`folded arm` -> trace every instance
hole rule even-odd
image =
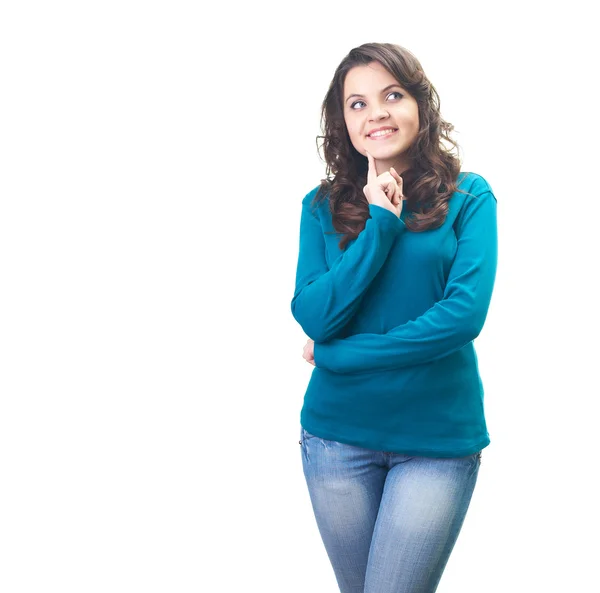
[[[292,313],[307,335],[316,342],[323,342],[336,337],[355,314],[364,294],[384,263],[397,236],[405,230],[405,224],[391,212],[379,206],[369,205],[370,216],[363,230],[356,239],[336,260],[329,270],[326,259],[326,248],[322,226],[318,217],[311,206],[314,190],[303,201],[300,228],[300,242],[294,295],[291,304]]]
[[[496,199],[490,191],[465,203],[465,211],[457,228],[457,252],[450,271],[443,298],[417,319],[394,328],[385,334],[359,334],[342,339],[335,339],[322,344],[315,344],[314,355],[316,366],[340,373],[350,373],[392,369],[430,362],[458,351],[478,336],[484,325],[492,295],[497,265],[497,234]]]

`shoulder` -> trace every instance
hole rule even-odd
[[[453,225],[458,234],[462,233],[468,221],[478,220],[477,225],[482,224],[491,225],[495,224],[497,201],[491,186],[484,177],[478,174],[469,172],[467,173],[461,172],[457,181],[458,190],[453,195],[453,200],[456,195],[455,209],[456,215]]]
[[[321,183],[308,192],[304,197],[302,201],[303,207],[310,207],[310,211],[314,214],[318,211],[323,213],[329,211],[328,204],[328,194],[327,190],[321,190]]]
[[[486,197],[496,199],[492,188],[488,181],[482,176],[476,173],[470,172],[461,172],[458,177],[457,184],[458,189],[462,192],[466,192],[472,198],[481,198]]]
[[[319,184],[308,192],[304,197],[302,203],[306,205],[311,205],[314,200],[321,186]]]

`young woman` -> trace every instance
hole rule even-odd
[[[434,593],[464,521],[478,475],[482,450],[490,443],[484,416],[483,393],[473,341],[481,332],[492,296],[497,264],[496,199],[487,181],[478,174],[461,172],[451,125],[440,116],[439,97],[415,56],[398,45],[370,43],[353,49],[339,64],[323,103],[323,149],[328,176],[302,200],[299,253],[292,313],[309,338],[302,356],[314,366],[301,413],[301,446],[303,467],[317,524],[342,593]]]

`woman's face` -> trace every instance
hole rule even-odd
[[[355,67],[348,71],[344,83],[343,95],[344,105],[344,117],[350,139],[355,149],[361,154],[366,156],[367,151],[375,158],[378,174],[388,170],[393,165],[400,174],[410,166],[405,153],[415,140],[419,130],[418,106],[416,100],[403,89],[395,78],[378,62],[373,62],[368,65]]]

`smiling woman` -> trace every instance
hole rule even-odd
[[[497,260],[496,200],[489,184],[478,174],[461,172],[449,124],[440,116],[438,95],[416,59],[409,51],[396,45],[371,43],[353,49],[338,66],[323,104],[323,148],[328,176],[303,199],[296,284],[291,306],[295,318],[309,337],[302,356],[314,367],[301,410],[301,444],[303,469],[317,523],[342,593],[429,593],[435,591],[463,524],[477,480],[482,451],[490,442],[483,410],[483,391],[473,341],[483,329],[494,286]]]
[[[407,153],[419,133],[419,120],[418,105],[414,97],[401,87],[388,70],[376,61],[367,65],[355,67],[348,72],[344,84],[344,118],[350,139],[357,152],[366,156],[367,150],[376,159],[378,172],[384,172],[393,167],[400,173],[408,169],[410,164]]]
[[[327,166],[327,176],[321,183],[315,199],[315,204],[327,196],[333,229],[340,234],[340,249],[358,237],[370,215],[363,189],[366,178],[368,161],[364,157],[370,152],[375,159],[377,174],[385,173],[392,167],[401,174],[405,198],[403,222],[411,231],[424,231],[442,226],[448,213],[450,198],[457,189],[460,162],[456,154],[457,145],[451,135],[454,127],[441,117],[439,95],[424,72],[418,60],[407,49],[390,44],[366,44],[351,51],[337,68],[323,102],[322,113],[322,148]]]

